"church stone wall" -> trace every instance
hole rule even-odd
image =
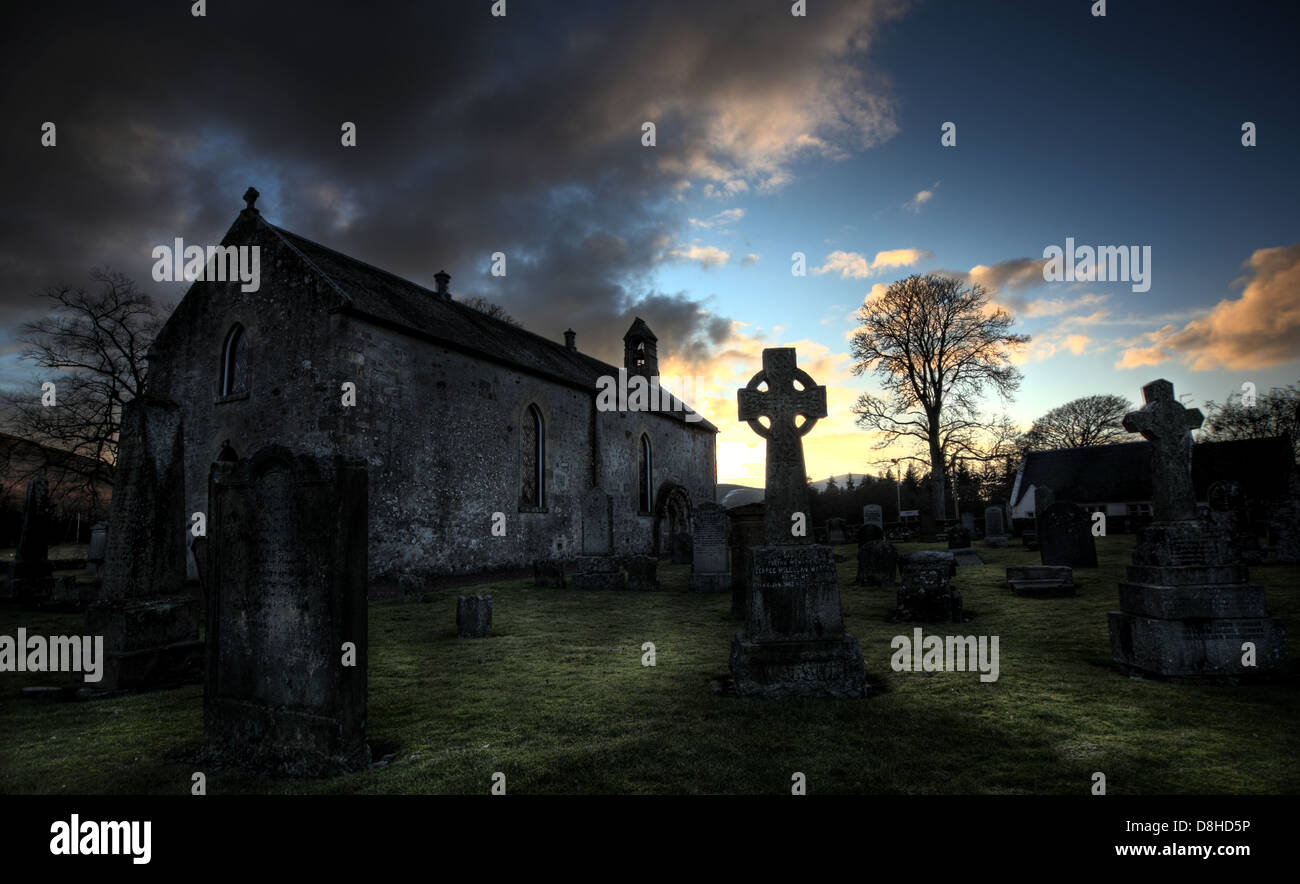
[[[337,297],[277,238],[256,230],[252,244],[261,245],[262,290],[244,294],[237,283],[199,283],[193,286],[160,337],[151,366],[150,391],[182,404],[188,511],[207,512],[208,473],[225,439],[242,458],[271,443],[318,456],[341,454],[364,459],[370,470],[370,579],[388,579],[406,571],[426,576],[528,566],[535,558],[575,556],[582,540],[578,499],[592,484],[593,395],[330,310]],[[716,474],[713,433],[653,414],[596,414],[601,484],[614,496],[616,552],[650,552],[654,518],[638,514],[637,456],[640,432],[649,431],[654,451],[654,491],[669,482],[685,486],[694,504],[712,499]],[[530,402],[537,404],[545,419],[545,510],[520,511],[520,428]],[[219,395],[223,347],[228,331],[238,321],[248,334],[248,394],[223,398]],[[356,383],[356,405],[344,407],[342,383]],[[492,535],[493,513],[505,514],[505,537]],[[226,240],[248,243],[249,231],[236,226]]]

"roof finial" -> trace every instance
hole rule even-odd
[[[243,198],[247,204],[246,211],[258,212],[254,205],[260,194],[256,189],[250,186],[245,193]]]
[[[450,297],[448,286],[451,277],[445,270],[441,270],[437,273],[433,275],[436,283],[436,293],[439,297],[449,299]]]

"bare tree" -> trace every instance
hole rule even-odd
[[[984,288],[940,275],[915,275],[891,284],[879,298],[865,302],[855,315],[861,326],[850,341],[854,374],[875,373],[880,379],[884,396],[861,395],[853,407],[859,427],[882,434],[876,448],[884,448],[901,441],[912,441],[919,453],[907,458],[927,463],[930,469],[930,495],[936,519],[944,515],[948,452],[961,451],[977,459],[985,458],[983,438],[993,425],[979,415],[979,398],[987,388],[1008,399],[1018,387],[1022,376],[1008,361],[1013,349],[1030,341],[1029,336],[1009,333],[1014,318],[1002,308],[991,308]]]
[[[66,285],[54,286],[37,296],[50,301],[48,313],[23,325],[18,339],[24,346],[22,357],[43,370],[40,382],[54,382],[53,405],[43,391],[10,391],[5,396],[5,421],[17,435],[36,443],[82,457],[62,460],[84,478],[87,485],[111,481],[111,466],[116,460],[122,406],[143,392],[146,376],[146,352],[165,320],[165,311],[123,274],[97,269],[89,274],[96,287],[91,291]]]
[[[1292,444],[1294,460],[1300,464],[1300,388],[1296,384],[1283,387],[1275,387],[1249,405],[1243,401],[1241,394],[1234,394],[1220,406],[1212,401],[1206,402],[1207,419],[1199,437],[1203,441],[1266,438],[1288,435]]]
[[[1085,447],[1127,441],[1133,437],[1121,426],[1124,415],[1133,410],[1133,403],[1125,397],[1109,394],[1100,394],[1078,398],[1052,409],[1034,421],[1024,440],[1027,448],[1036,450]]]
[[[520,326],[519,322],[502,307],[479,296],[474,296],[460,302],[467,306],[490,317],[495,318],[514,326]]]

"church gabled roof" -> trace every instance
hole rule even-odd
[[[618,376],[619,368],[458,302],[419,285],[276,226],[258,216],[257,220],[303,258],[340,296],[339,308],[366,320],[393,327],[455,349],[594,392],[601,376]],[[687,424],[716,432],[716,427],[702,417]],[[685,412],[668,411],[661,414],[685,422]]]

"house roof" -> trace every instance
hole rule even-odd
[[[108,473],[113,468],[104,461],[0,431],[0,450],[10,458],[26,456],[41,460],[46,467],[54,467],[81,473]]]
[[[1099,502],[1145,501],[1151,498],[1151,442],[1142,440],[1115,444],[1028,452],[1022,464],[1014,505],[1018,505],[1031,486],[1052,488],[1058,498],[1082,503]],[[1290,440],[1285,437],[1196,443],[1193,447],[1192,477],[1197,500],[1206,500],[1209,485],[1220,480],[1239,481],[1249,499],[1277,499],[1285,494],[1287,476],[1294,465]]]
[[[595,392],[600,376],[618,376],[619,368],[513,324],[488,315],[424,287],[264,221],[259,215],[257,221],[295,251],[328,283],[341,298],[338,308],[373,322],[402,329],[424,339]],[[663,416],[716,433],[716,427],[704,419],[687,423],[684,411],[659,411]],[[629,331],[645,324],[638,318]]]

